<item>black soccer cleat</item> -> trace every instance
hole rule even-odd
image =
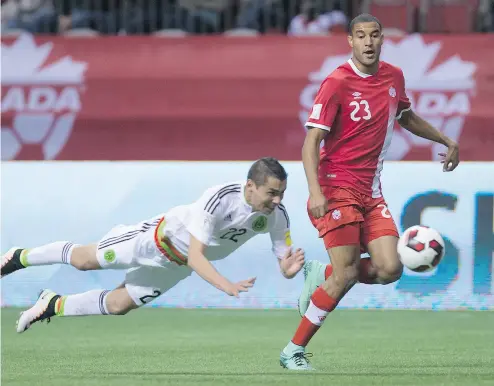
[[[0,279],[18,270],[25,268],[20,259],[23,249],[16,247],[12,248],[6,253],[2,257],[1,262]]]
[[[18,333],[22,333],[31,327],[33,323],[46,321],[49,324],[51,317],[56,316],[55,307],[56,302],[61,296],[48,289],[44,289],[39,295],[38,299],[33,307],[25,311],[20,313],[20,316],[16,323],[16,328]]]

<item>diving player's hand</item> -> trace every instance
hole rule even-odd
[[[309,208],[310,212],[315,219],[320,218],[324,216],[328,211],[328,205],[327,200],[323,193],[322,192],[318,192],[310,195],[309,200]]]
[[[290,248],[280,262],[280,266],[282,270],[283,275],[288,278],[294,277],[302,268],[305,262],[305,254],[303,250],[299,248],[294,251]]]
[[[224,291],[226,293],[230,296],[234,296],[238,298],[239,297],[239,293],[244,292],[248,292],[249,288],[253,287],[256,280],[255,276],[254,278],[250,278],[230,285],[225,288]]]

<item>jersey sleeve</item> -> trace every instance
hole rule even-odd
[[[330,131],[341,103],[340,98],[340,91],[339,89],[340,81],[332,76],[327,77],[321,85],[315,98],[313,106],[309,117],[305,125],[308,128],[314,127],[329,131]]]
[[[273,252],[279,259],[283,258],[287,251],[292,246],[292,242],[290,232],[290,224],[288,214],[285,207],[281,204],[277,207],[276,220],[274,225],[270,231],[270,235],[272,242],[272,248]]]
[[[403,112],[408,111],[411,109],[411,103],[406,93],[404,76],[402,70],[399,70],[398,79],[398,92],[399,98],[398,103],[397,114],[396,119],[398,120],[402,117]]]
[[[233,184],[233,185],[224,187],[220,189],[216,188],[209,189],[191,206],[190,217],[187,222],[186,227],[188,232],[202,243],[208,245],[213,235],[215,227],[218,221],[222,217],[226,207],[226,200],[222,199],[224,193],[240,191],[240,185]]]

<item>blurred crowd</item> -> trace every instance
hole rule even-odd
[[[87,34],[211,34],[224,33],[253,34],[284,33],[297,36],[323,34],[345,31],[349,20],[359,12],[372,12],[379,8],[384,15],[398,14],[392,20],[400,20],[399,11],[403,9],[403,25],[384,25],[403,32],[430,32],[420,20],[431,19],[436,26],[435,18],[443,16],[434,16],[431,7],[435,6],[446,13],[455,6],[459,15],[453,16],[452,25],[457,26],[453,18],[464,17],[466,32],[487,32],[494,31],[494,0],[275,0],[2,0],[1,12],[2,22],[2,34],[14,34],[23,31],[39,34],[68,34],[77,32]],[[447,30],[437,32],[460,32]],[[457,5],[465,7],[466,12]]]

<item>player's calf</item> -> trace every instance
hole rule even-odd
[[[64,317],[69,316],[104,315],[124,315],[133,309],[138,307],[129,295],[126,288],[123,285],[113,290],[93,290],[83,293],[74,295],[62,296],[57,301],[55,305],[55,315]]]
[[[100,269],[101,267],[98,261],[96,253],[96,245],[87,245],[85,246],[77,245],[67,241],[59,241],[30,249],[24,248],[13,248],[3,255],[1,265],[1,277],[8,275],[20,269],[32,266],[39,266],[57,264],[66,264],[71,265],[82,271]]]
[[[29,309],[21,313],[17,323],[17,332],[22,333],[31,327],[34,323],[46,320],[49,322],[51,318],[56,316],[60,317],[98,315],[124,315],[133,309],[139,308],[128,294],[126,288],[122,286],[112,291],[99,289],[79,294],[63,296],[47,289],[42,291],[35,305]]]
[[[334,299],[336,299],[339,301],[346,292],[347,288],[352,286],[358,281],[359,273],[358,260],[354,260],[348,263],[350,264],[342,265],[333,265],[332,273],[325,281],[321,286],[328,295]]]
[[[309,304],[305,313],[293,338],[283,350],[280,358],[281,362],[289,360],[286,358],[295,358],[295,355],[301,355],[305,353],[305,348],[310,340],[323,324],[328,314],[334,310],[340,300],[358,279],[358,263],[360,255],[359,245],[350,245],[346,246],[339,246],[328,249],[331,261],[333,262],[333,268],[332,273],[321,286],[316,289],[310,298]],[[289,363],[287,362],[285,367],[292,369],[307,369],[308,365],[305,361],[299,361],[300,363],[294,361]]]

